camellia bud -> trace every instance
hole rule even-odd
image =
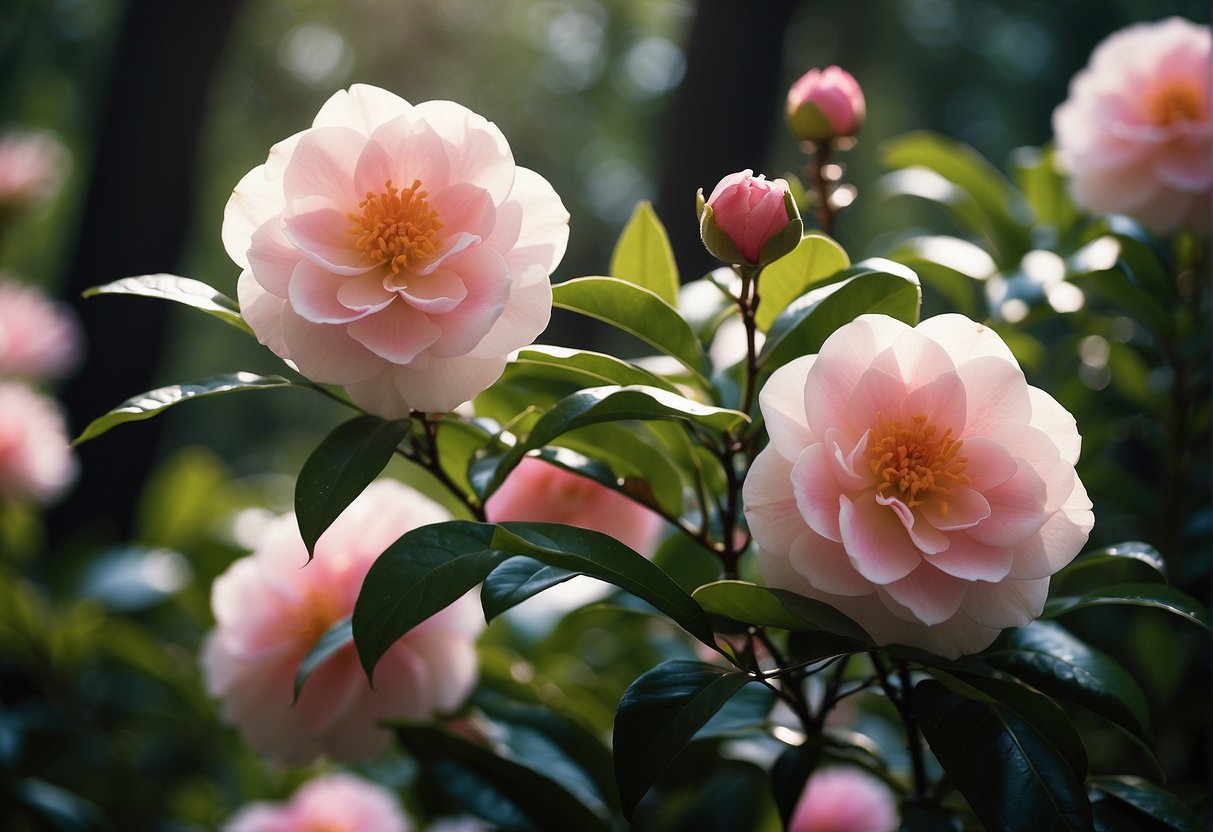
[[[788,119],[792,132],[800,139],[820,143],[836,138],[854,136],[863,125],[866,115],[866,106],[862,89],[851,74],[837,66],[830,66],[823,70],[814,68],[797,80],[789,90],[787,108]]]
[[[765,265],[792,251],[800,242],[803,228],[799,213],[785,179],[769,181],[762,175],[755,177],[752,170],[748,169],[723,178],[705,202],[701,188],[697,198],[702,238],[706,247],[715,257],[729,264]]]

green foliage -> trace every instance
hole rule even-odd
[[[678,299],[679,277],[667,232],[648,201],[638,203],[634,212],[620,235],[611,258],[610,275],[649,290],[672,306],[677,306]]]
[[[236,302],[201,281],[169,274],[154,274],[120,279],[111,283],[90,288],[83,293],[85,298],[102,295],[132,295],[167,300],[195,308],[217,318],[249,335],[253,335],[252,330],[240,315],[239,307]]]

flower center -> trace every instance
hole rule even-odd
[[[958,454],[964,441],[952,438],[952,429],[948,428],[941,433],[936,425],[928,422],[926,414],[915,415],[909,425],[886,420],[881,412],[878,416],[878,425],[871,432],[866,455],[873,473],[878,477],[877,492],[883,494],[894,492],[910,508],[921,505],[929,495],[939,500],[941,513],[946,516],[948,507],[946,498],[955,486],[970,482],[964,472],[968,459]]]
[[[1145,102],[1146,113],[1150,122],[1158,126],[1167,126],[1182,121],[1200,121],[1204,115],[1204,101],[1197,84],[1190,80],[1179,79],[1154,90],[1147,95]]]
[[[445,226],[438,218],[438,212],[431,209],[419,180],[414,180],[411,186],[401,191],[394,187],[389,178],[382,193],[367,192],[366,197],[359,205],[361,213],[348,213],[348,217],[354,224],[349,230],[349,234],[357,236],[356,247],[376,265],[388,264],[395,273],[432,255],[443,244],[439,231]]]
[[[312,589],[302,598],[290,612],[288,625],[297,635],[298,643],[310,650],[319,640],[322,635],[344,614],[334,593]]]

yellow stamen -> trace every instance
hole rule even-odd
[[[313,589],[308,591],[304,598],[296,604],[289,614],[289,626],[297,635],[299,644],[310,649],[320,638],[343,614],[334,593],[327,593]]]
[[[1182,121],[1196,122],[1204,119],[1205,103],[1196,82],[1180,79],[1151,91],[1145,99],[1145,111],[1150,122],[1158,126],[1167,126]]]
[[[915,415],[907,427],[900,422],[887,420],[879,412],[876,426],[871,432],[866,455],[872,471],[878,478],[876,489],[880,495],[896,491],[896,496],[910,508],[922,505],[929,495],[938,501],[940,513],[946,517],[948,510],[948,497],[954,493],[954,488],[971,480],[964,473],[969,458],[959,455],[964,441],[952,438],[952,429],[948,428],[941,433],[936,425],[928,422],[926,414]]]
[[[389,264],[393,273],[398,273],[401,269],[430,257],[440,248],[443,240],[439,232],[445,225],[438,219],[438,212],[430,208],[419,180],[414,180],[411,186],[401,191],[394,187],[390,179],[385,182],[385,191],[378,194],[367,192],[366,197],[359,205],[362,210],[360,214],[351,212],[347,216],[354,224],[349,230],[349,234],[357,236],[356,247],[376,265]]]

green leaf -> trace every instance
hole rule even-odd
[[[254,334],[250,326],[243,320],[237,303],[203,282],[170,274],[152,274],[125,278],[114,282],[89,288],[82,293],[83,297],[112,294],[121,294],[163,299],[183,304],[201,310],[250,335]]]
[[[1078,704],[1118,725],[1148,743],[1153,741],[1147,700],[1139,685],[1121,666],[1108,656],[1090,647],[1054,622],[1038,621],[1026,627],[1007,631],[981,655],[987,663],[1021,679],[1047,695]]]
[[[1140,563],[1152,570],[1159,579],[1165,582],[1167,578],[1167,570],[1161,554],[1151,545],[1138,541],[1131,541],[1110,546],[1081,555],[1054,576],[1054,586],[1062,581],[1092,569],[1101,570],[1132,562]]]
[[[352,625],[350,616],[344,616],[333,624],[310,650],[301,663],[297,671],[294,682],[294,702],[298,701],[304,684],[313,671],[329,658],[352,642],[353,638]]]
[[[1086,607],[1101,605],[1124,605],[1148,607],[1169,612],[1186,619],[1208,630],[1212,629],[1209,612],[1203,605],[1182,591],[1167,585],[1130,583],[1106,587],[1084,594],[1051,598],[1046,602],[1042,618],[1053,618]]]
[[[823,630],[855,640],[855,650],[864,650],[871,646],[871,640],[859,625],[829,605],[785,591],[763,587],[746,581],[722,580],[701,586],[694,591],[693,597],[707,612],[747,624],[796,631]]]
[[[881,144],[880,153],[883,164],[894,169],[919,168],[934,172],[959,191],[960,196],[950,195],[939,201],[951,208],[961,222],[973,230],[986,236],[998,251],[997,260],[1004,265],[1015,265],[1032,246],[1030,231],[1021,197],[1000,171],[970,146],[954,139],[920,130],[899,136]]]
[[[738,411],[704,405],[661,389],[641,386],[605,386],[581,390],[566,397],[551,407],[535,424],[526,438],[495,462],[491,477],[483,470],[472,479],[479,485],[481,499],[488,499],[516,464],[528,451],[542,447],[568,432],[591,425],[626,420],[675,420],[698,425],[715,434],[729,433],[749,418]]]
[[[1088,785],[1146,814],[1178,832],[1200,832],[1209,829],[1198,815],[1176,795],[1143,778],[1132,776],[1101,776],[1088,779]]]
[[[701,344],[689,325],[670,302],[654,292],[617,278],[593,276],[568,280],[553,286],[553,305],[598,319],[629,333],[665,354],[673,356],[687,368],[703,388],[708,389],[708,382],[704,376],[705,358]]]
[[[674,256],[666,230],[648,201],[640,201],[637,206],[617,242],[611,258],[610,271],[611,275],[653,292],[672,306],[677,306],[679,286],[679,280]]]
[[[579,573],[551,566],[529,557],[512,557],[500,565],[485,579],[481,592],[481,601],[487,621],[491,621],[502,613],[547,589],[576,577]]]
[[[1015,832],[1037,832],[1041,830],[1091,830],[1092,810],[1082,785],[1063,756],[1036,729],[1013,710],[998,703],[967,699],[928,679],[914,687],[913,707],[919,726],[945,772],[986,828]]]
[[[1055,163],[1056,154],[1053,148],[1020,147],[1012,153],[1012,168],[1017,183],[1027,203],[1040,223],[1054,227],[1058,238],[1064,237],[1076,224],[1080,215],[1069,195],[1067,178],[1059,172]]]
[[[758,361],[766,373],[798,357],[817,353],[824,342],[834,331],[863,314],[880,313],[889,315],[912,325],[917,323],[922,292],[917,277],[911,270],[892,262],[876,259],[862,262],[802,296],[778,316],[771,327]]]
[[[761,331],[766,332],[790,303],[816,284],[851,265],[849,258],[841,246],[828,236],[814,232],[805,236],[791,253],[765,267],[761,275],[759,287],[761,302],[755,316],[755,322]]]
[[[406,419],[387,421],[375,416],[363,415],[343,423],[330,432],[304,463],[296,483],[294,498],[294,507],[300,532],[311,560],[317,540],[333,522],[385,468],[399,444],[409,433],[410,421]]]
[[[622,386],[637,385],[656,387],[677,394],[679,389],[662,377],[630,363],[606,354],[546,345],[534,345],[518,352],[511,363],[542,373],[546,371],[554,378],[571,381],[581,387],[613,384]]]
[[[281,376],[262,376],[246,372],[238,372],[230,374],[221,374],[193,383],[166,386],[132,397],[104,415],[93,420],[71,444],[77,445],[101,435],[120,424],[152,418],[167,408],[187,400],[237,392],[283,387],[300,386]]]
[[[433,774],[433,780],[469,810],[500,828],[528,832],[558,829],[572,829],[607,832],[611,828],[606,818],[568,791],[562,784],[536,769],[547,771],[554,760],[549,749],[536,760],[523,760],[499,755],[479,745],[435,727],[422,725],[395,725],[394,729],[401,744],[425,768]],[[567,758],[560,755],[560,762],[567,765]]]
[[[629,819],[642,797],[693,737],[724,704],[753,679],[748,673],[726,672],[719,668],[697,662],[676,660],[666,662],[640,676],[628,689],[621,700],[616,714],[613,738],[616,772],[623,812]]]
[[[498,526],[491,542],[494,549],[533,558],[551,566],[603,580],[627,591],[650,604],[703,643],[715,649],[715,635],[707,615],[695,600],[657,566],[643,556],[606,534],[556,523],[504,523]]]

